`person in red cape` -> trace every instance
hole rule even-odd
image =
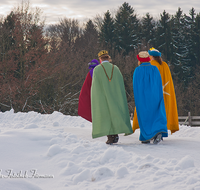
[[[79,97],[78,111],[78,115],[91,122],[92,122],[91,109],[91,87],[92,83],[93,69],[99,64],[98,60],[94,59],[89,63],[88,63],[90,71],[88,73],[82,87]]]

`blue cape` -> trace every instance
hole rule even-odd
[[[156,66],[153,66],[149,63],[142,63],[140,66],[135,69],[133,77],[133,86],[134,96],[136,108],[140,130],[140,140],[142,141],[146,141],[152,139],[156,134],[161,133],[163,137],[168,137],[167,122],[165,108],[163,95],[162,84],[162,80],[159,71]]]

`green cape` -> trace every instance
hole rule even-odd
[[[129,113],[125,90],[123,78],[121,73],[117,66],[114,66],[113,77],[109,83],[108,77],[111,78],[112,69],[113,65],[108,62],[103,62],[102,65],[96,66],[93,73],[93,77],[91,91],[91,96],[92,118],[92,127],[93,125],[92,137],[95,138],[108,135],[118,134],[122,133],[129,134],[133,133],[131,126]],[[105,72],[102,66],[104,66]],[[106,75],[107,72],[108,78]]]

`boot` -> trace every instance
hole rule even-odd
[[[157,135],[156,135],[153,141],[153,144],[158,144],[162,139],[162,134],[160,133]]]
[[[114,135],[114,138],[113,143],[117,143],[119,139],[118,133],[117,135]]]
[[[113,143],[113,139],[112,135],[107,135],[107,139],[108,138],[106,142],[106,144],[112,144]]]
[[[148,141],[141,141],[141,143],[145,144],[149,144],[150,142],[150,140],[146,140]]]
[[[117,143],[119,139],[118,133],[117,135],[107,135],[108,139],[106,142],[106,144],[110,144]]]

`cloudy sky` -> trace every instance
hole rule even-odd
[[[148,12],[155,18],[159,18],[160,13],[166,10],[166,12],[171,14],[175,14],[179,6],[183,11],[184,13],[188,14],[190,10],[193,6],[197,14],[200,12],[200,0],[139,0],[141,1],[135,0],[126,0],[128,1],[122,0],[29,0],[31,7],[39,7],[43,11],[43,15],[46,19],[46,23],[57,23],[60,19],[65,17],[70,18],[75,18],[80,20],[93,19],[97,14],[102,15],[108,10],[113,13],[125,2],[129,3],[135,10],[138,15],[142,17]],[[5,16],[10,13],[11,10],[21,4],[22,0],[0,0],[0,14]],[[27,2],[26,0],[23,2]]]

